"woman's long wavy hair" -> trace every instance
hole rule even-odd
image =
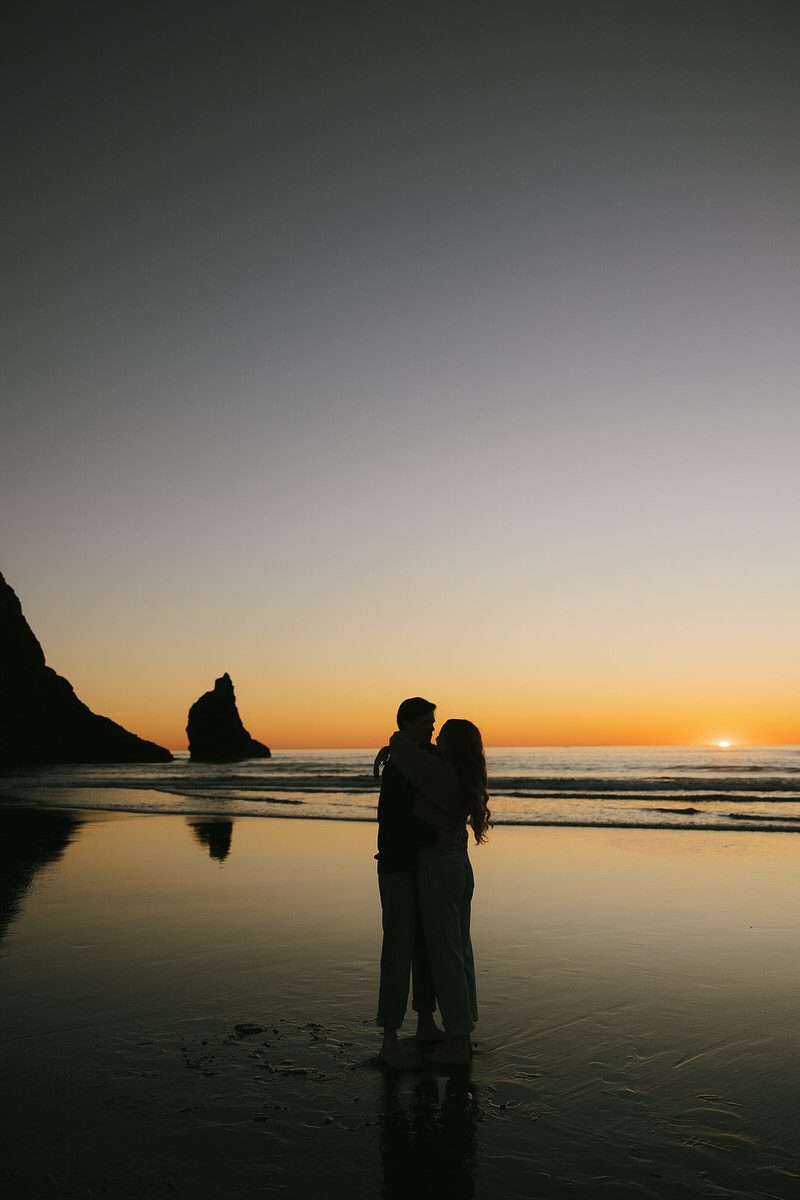
[[[487,771],[484,750],[479,729],[469,720],[453,718],[446,721],[440,731],[439,738],[446,740],[448,747],[448,756],[461,781],[468,821],[472,828],[477,843],[485,842],[488,830],[491,826],[491,814],[488,806]]]

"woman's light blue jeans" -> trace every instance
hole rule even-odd
[[[478,1018],[474,964],[470,933],[470,911],[474,885],[473,871],[467,854],[448,852],[426,847],[418,850],[417,879],[420,912],[433,982],[445,1030],[451,1036],[465,1035],[472,1031]]]

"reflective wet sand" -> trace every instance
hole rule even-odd
[[[53,814],[3,811],[0,970],[7,1173],[14,1197],[433,1196],[477,1197],[800,1196],[794,1141],[800,1074],[797,838],[787,835],[499,828],[472,856],[477,878],[474,929],[481,1009],[473,1071],[393,1076],[377,1067],[374,1012],[380,928],[374,868],[375,826],[331,822]]]

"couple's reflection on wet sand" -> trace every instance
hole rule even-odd
[[[384,1200],[404,1200],[448,1197],[448,1200],[471,1200],[476,1196],[475,1179],[477,1164],[477,1126],[480,1109],[471,1080],[466,1072],[446,1078],[400,1076],[387,1070],[384,1074],[384,1087],[378,1123],[383,1181],[381,1196]]]
[[[231,848],[233,819],[222,818],[213,820],[193,819],[188,819],[188,823],[195,837],[200,844],[208,849],[209,856],[221,863],[228,857]]]
[[[9,927],[18,914],[37,874],[58,861],[75,837],[82,824],[81,818],[71,812],[3,809],[0,831],[0,941],[4,937]]]

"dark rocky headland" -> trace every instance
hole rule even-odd
[[[130,762],[168,762],[173,757],[167,749],[131,733],[110,719],[93,713],[76,695],[70,683],[46,665],[44,652],[24,616],[16,594],[0,573],[0,765],[94,762],[99,763]]]
[[[233,685],[230,675],[226,673],[215,681],[214,689],[202,695],[189,709],[187,731],[191,759],[210,762],[226,762],[252,758],[271,758],[271,752],[267,746],[252,738],[244,727],[237,709]]]

